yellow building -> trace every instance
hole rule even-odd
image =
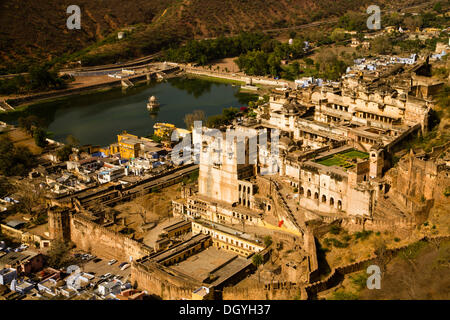
[[[432,27],[423,29],[423,32],[430,34],[439,34],[441,30],[437,28],[430,28]]]
[[[125,131],[123,133],[118,135],[118,150],[120,153],[121,158],[125,159],[129,159],[137,157],[140,149],[139,137],[135,135],[130,134]],[[113,148],[113,145],[111,145],[111,148]]]
[[[153,127],[155,131],[154,132],[155,135],[161,138],[168,137],[171,135],[172,131],[176,129],[175,125],[168,123],[155,123]]]

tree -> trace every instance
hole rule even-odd
[[[2,198],[6,196],[12,192],[12,190],[13,186],[9,183],[8,179],[2,176],[0,176],[0,198]]]
[[[304,60],[306,64],[306,65],[310,66],[314,65],[314,60],[310,58],[305,58]]]
[[[442,13],[442,4],[441,2],[437,2],[433,7],[434,8],[432,9],[438,13]]]
[[[63,147],[57,150],[57,156],[60,161],[68,161],[71,153],[72,153],[72,146],[70,145],[64,145]]]
[[[258,272],[258,282],[260,282],[260,273],[259,266],[262,265],[263,261],[263,259],[261,255],[259,254],[255,254],[252,258],[252,264],[257,268]]]
[[[330,50],[321,50],[317,57],[317,64],[316,66],[321,73],[324,78],[332,80],[336,80],[345,72],[347,65],[345,62],[339,59],[336,53]]]
[[[46,139],[47,137],[47,133],[44,129],[37,127],[33,129],[33,137],[37,146],[41,147],[45,147],[48,144]]]
[[[33,133],[33,129],[36,127],[44,127],[44,123],[43,120],[34,115],[30,115],[26,117],[19,117],[18,121],[19,127],[23,128],[26,132],[30,134]]]
[[[265,236],[264,239],[264,243],[265,247],[269,247],[272,243],[273,242],[271,236]]]
[[[408,30],[415,31],[417,27],[418,28],[422,27],[423,22],[422,17],[418,16],[412,17],[411,15],[410,17],[406,17],[403,22]]]
[[[366,18],[364,15],[357,12],[350,12],[340,17],[338,24],[338,26],[347,30],[352,31],[361,31],[365,29],[366,27]]]
[[[29,82],[32,90],[39,90],[52,88],[56,88],[60,89],[65,87],[65,83],[63,79],[59,77],[55,71],[50,71],[48,66],[44,65],[45,66],[36,66],[31,69],[29,74],[30,76]]]
[[[28,173],[29,170],[34,166],[35,162],[35,157],[27,147],[20,146],[16,147],[10,140],[8,137],[2,137],[0,140],[0,174],[7,176],[22,176]]]
[[[194,112],[189,114],[186,114],[184,118],[184,121],[188,130],[192,130],[195,121],[202,121],[202,123],[205,123],[206,121],[206,116],[203,110],[194,110]]]
[[[28,185],[21,184],[20,189],[20,201],[18,205],[18,209],[30,215],[38,214],[40,213],[32,210],[38,206],[38,205],[42,203],[43,199],[42,194],[42,190],[39,188],[35,188]]]
[[[387,247],[384,240],[378,240],[375,244],[375,249],[374,253],[376,254],[376,259],[382,272],[385,272],[387,263],[389,262],[390,258]]]
[[[344,40],[346,37],[345,30],[341,28],[337,28],[333,30],[330,36],[330,39],[335,42],[338,42]]]
[[[393,48],[392,41],[386,36],[379,36],[374,39],[371,44],[372,49],[374,53],[379,54],[387,54],[391,53]]]
[[[53,241],[50,249],[47,254],[48,258],[47,261],[48,265],[54,268],[59,269],[70,265],[76,263],[75,257],[71,256],[70,251],[72,247],[70,244],[60,240],[55,240],[57,241]]]

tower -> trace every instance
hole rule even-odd
[[[52,207],[48,209],[48,221],[49,235],[51,240],[55,240],[70,241],[70,214],[69,209],[65,208],[57,207]]]
[[[369,174],[370,178],[381,178],[384,165],[384,159],[383,150],[380,145],[375,145],[371,148],[370,153],[370,165]]]

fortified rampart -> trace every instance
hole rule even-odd
[[[305,289],[309,298],[314,297],[318,292],[326,290],[331,288],[339,283],[344,275],[365,269],[372,263],[376,263],[379,258],[375,255],[372,255],[371,257],[349,264],[332,269],[331,273],[324,279],[305,286]],[[400,251],[408,248],[411,244],[385,250],[388,258],[396,255]],[[433,237],[433,239],[438,239],[441,241],[450,239],[450,235],[441,236]],[[428,241],[430,238],[426,236],[417,241]]]
[[[138,262],[133,262],[131,268],[131,281],[132,283],[136,282],[139,288],[143,288],[153,295],[164,300],[191,299],[194,290],[201,286],[200,282],[189,280],[184,275],[178,275],[176,271],[154,263],[145,265]]]
[[[272,286],[266,286],[262,284],[260,286],[256,286],[241,288],[231,287],[227,287],[223,289],[222,296],[223,300],[291,300],[299,294],[299,288],[292,284],[280,285],[276,287]]]
[[[224,288],[223,293],[223,300],[243,299],[247,300],[282,299],[286,300],[289,299],[313,299],[317,293],[331,288],[337,285],[342,279],[344,275],[363,270],[371,264],[376,263],[379,258],[373,254],[371,257],[352,263],[332,269],[329,275],[324,279],[305,286],[299,286],[294,283],[281,283],[263,284],[252,287],[241,288],[231,287]],[[395,256],[400,251],[408,248],[411,244],[406,245],[386,250],[386,254],[387,258]],[[431,238],[443,241],[450,239],[450,235],[445,235]],[[428,241],[430,238],[424,237],[417,241]]]
[[[436,202],[444,199],[443,189],[450,184],[450,173],[445,163],[446,162],[439,163],[435,160],[425,160],[411,153],[410,155],[399,161],[396,178],[394,181],[394,188],[401,194],[407,197],[419,198],[423,196],[426,199],[434,199]],[[441,152],[450,147],[450,143],[445,146],[446,147],[434,148],[431,154]]]
[[[110,259],[115,259],[121,261],[129,261],[138,259],[153,252],[153,250],[145,245],[119,233],[109,230],[102,226],[83,217],[79,214],[72,214],[70,221],[70,239],[78,248],[102,257]]]

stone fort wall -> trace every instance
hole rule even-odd
[[[134,260],[138,259],[153,252],[152,249],[124,235],[107,229],[96,223],[82,217],[78,214],[71,215],[70,222],[70,239],[78,248],[109,259],[115,259],[119,261],[130,261],[130,257]]]
[[[312,299],[319,292],[327,290],[337,285],[342,279],[344,275],[363,270],[371,264],[375,264],[379,258],[375,255],[370,256],[372,257],[332,269],[330,273],[325,279],[311,283],[305,286],[298,286],[293,283],[266,285],[263,284],[252,287],[241,288],[231,287],[224,288],[223,293],[223,300],[243,299],[248,300],[264,300],[281,299],[285,300],[290,299]],[[400,251],[407,248],[412,244],[409,244],[399,247],[388,249],[386,253],[390,257],[394,256]],[[450,239],[450,235],[445,235],[431,238],[442,241]],[[431,239],[426,236],[417,241],[428,241]]]
[[[147,266],[137,262],[133,262],[131,268],[131,282],[133,285],[136,281],[138,288],[146,289],[148,293],[160,299],[167,300],[191,299],[193,291],[198,288],[201,284],[189,280],[184,277],[175,274],[175,270],[168,271],[162,266],[151,265]]]

